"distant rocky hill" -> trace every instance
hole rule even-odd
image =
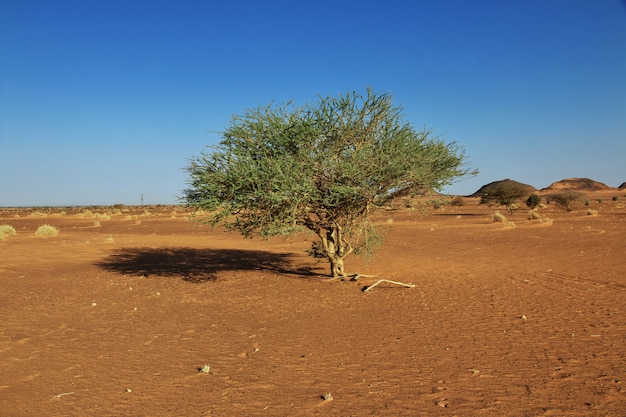
[[[528,190],[528,194],[530,194],[537,190],[536,188],[530,185],[521,183],[510,179],[506,179],[502,180],[496,181],[490,183],[483,186],[474,193],[467,197],[480,197],[486,192],[491,189],[495,189],[501,187],[514,187]]]
[[[625,182],[621,184],[618,188],[621,189],[626,189],[626,182]]]
[[[540,190],[541,192],[550,191],[577,190],[578,191],[597,191],[612,190],[613,188],[606,185],[606,184],[599,182],[586,178],[569,178],[553,183],[549,186]]]

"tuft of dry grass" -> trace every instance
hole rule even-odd
[[[529,211],[528,218],[530,220],[541,220],[541,216],[535,209]]]
[[[496,211],[492,216],[493,222],[497,222],[501,223],[506,226],[511,227],[515,227],[514,223],[507,220],[505,216],[503,215],[498,211]]]
[[[53,226],[45,224],[41,226],[36,230],[35,235],[41,237],[46,237],[55,236],[59,233],[59,229]]]
[[[597,216],[598,215],[598,211],[597,210],[589,209],[587,211],[587,215],[593,216]]]
[[[8,225],[0,225],[0,240],[2,240],[7,236],[15,235],[16,233],[15,229],[12,226]]]

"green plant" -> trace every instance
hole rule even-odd
[[[617,196],[613,196],[612,199],[612,201],[618,201],[619,197]]]
[[[541,197],[535,193],[532,193],[528,198],[526,201],[526,205],[531,209],[535,208],[541,204]]]
[[[45,237],[54,236],[58,234],[60,230],[53,226],[45,224],[46,225],[39,226],[35,233],[36,236]]]
[[[534,190],[531,186],[508,179],[504,180],[491,183],[481,188],[479,192],[481,197],[480,204],[487,204],[496,203],[506,206],[509,214],[513,214],[517,206],[516,205],[517,201],[530,194]]]
[[[409,196],[436,190],[471,172],[464,166],[464,151],[454,143],[446,143],[426,130],[417,131],[403,119],[401,108],[394,107],[390,94],[377,95],[369,88],[367,94],[351,93],[344,96],[321,98],[318,102],[301,107],[271,105],[248,110],[242,115],[233,116],[230,125],[223,134],[223,140],[210,151],[192,159],[187,168],[191,178],[183,200],[192,207],[210,213],[203,221],[213,225],[222,224],[247,236],[259,235],[265,237],[288,234],[307,229],[320,238],[310,252],[323,256],[329,262],[331,277],[345,277],[344,258],[352,252],[370,253],[372,248],[378,241],[370,217],[373,212]]]
[[[571,204],[579,199],[584,195],[580,192],[571,190],[567,190],[560,193],[552,194],[550,195],[550,199],[567,210],[568,211],[572,210]]]

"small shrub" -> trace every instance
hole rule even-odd
[[[526,201],[526,205],[531,209],[535,208],[541,204],[541,197],[534,193],[532,193],[528,198]]]
[[[451,200],[450,205],[453,206],[461,207],[464,205],[464,201],[463,197],[459,196],[456,196]]]
[[[596,210],[588,209],[587,211],[587,215],[596,216],[597,216],[598,212]]]
[[[580,192],[571,190],[567,190],[560,193],[550,195],[551,200],[555,202],[560,206],[566,209],[568,212],[572,210],[571,204],[579,199],[584,195]]]
[[[494,213],[492,217],[494,222],[507,223],[506,217],[503,215],[498,211]]]
[[[36,236],[45,237],[54,236],[58,234],[60,230],[53,226],[49,225],[46,224],[39,227],[35,233]]]
[[[81,211],[78,216],[80,217],[87,218],[89,219],[94,217],[94,213],[90,210],[88,209],[84,209],[86,210]]]
[[[531,220],[541,220],[541,215],[535,210],[530,210],[529,212],[528,219]]]
[[[12,226],[8,225],[0,225],[0,240],[3,240],[5,236],[9,236],[17,234],[16,233],[15,229]]]
[[[613,196],[612,199],[614,201],[618,201],[618,196]]]
[[[494,222],[498,222],[501,223],[506,226],[511,227],[515,227],[514,223],[507,220],[505,216],[503,215],[498,211],[494,213],[492,217]]]
[[[601,204],[603,201],[603,199],[602,198],[598,198],[597,201],[597,202]]]
[[[590,205],[590,201],[589,200],[585,200],[584,203],[585,206],[589,206]]]

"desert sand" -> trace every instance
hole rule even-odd
[[[106,209],[1,209],[0,224],[12,225],[17,233],[0,241],[0,416],[625,416],[626,410],[626,199],[623,190],[586,192],[589,204],[578,203],[570,213],[552,204],[539,210],[543,220],[528,220],[528,208],[522,207],[504,224],[491,219],[498,207],[480,206],[477,198],[465,198],[463,207],[447,206],[423,211],[405,208],[378,212],[376,218],[386,242],[370,262],[350,256],[345,268],[370,276],[354,281],[328,281],[327,267],[304,254],[313,237],[306,234],[268,240],[250,239],[190,222],[184,208],[171,206],[126,208],[106,215]],[[412,289],[384,282],[367,292],[361,291],[380,277],[416,285]],[[55,225],[61,233],[47,238],[34,236],[41,224]]]

